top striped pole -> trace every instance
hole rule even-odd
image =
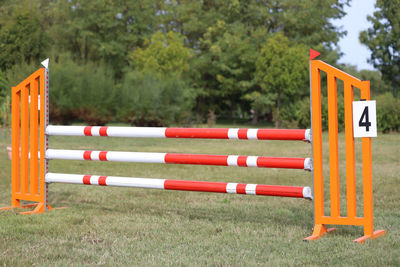
[[[57,126],[51,125],[46,128],[46,134],[56,136],[97,136],[120,137],[149,138],[192,138],[215,139],[234,139],[257,140],[294,140],[311,142],[311,138],[310,129],[257,129],[223,128],[177,128],[155,127],[119,127],[97,126]]]

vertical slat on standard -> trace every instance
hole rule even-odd
[[[315,224],[322,224],[321,219],[324,214],[323,177],[322,145],[322,136],[321,101],[321,87],[320,70],[313,64],[317,64],[317,61],[311,61],[311,65],[312,99],[312,112],[313,122],[312,129],[313,149],[314,171],[314,186],[315,220]]]
[[[29,83],[21,89],[21,194],[27,194],[29,190],[29,132]]]
[[[31,83],[31,87],[30,98],[31,101],[30,106],[30,194],[38,194],[38,83],[38,79],[34,79]]]
[[[353,135],[353,117],[352,111],[353,91],[353,85],[348,81],[344,81],[344,94],[345,116],[345,124],[346,160],[346,168],[347,202],[347,217],[352,218],[356,216],[356,192],[355,169],[355,143]]]
[[[17,87],[13,87],[12,90],[12,207],[17,207],[20,205],[20,201],[16,198],[15,194],[20,191],[20,167],[19,169],[20,161],[19,151],[20,143],[20,99],[21,97],[20,92]]]
[[[372,168],[371,137],[363,137],[362,140],[362,158],[363,180],[363,190],[364,212],[364,217],[365,221],[364,230],[364,235],[373,235],[373,200],[372,177]],[[370,81],[363,81],[363,88],[361,88],[361,98],[366,100],[370,100]]]
[[[45,200],[46,192],[45,180],[46,170],[46,161],[45,157],[46,149],[46,137],[45,133],[46,125],[46,110],[48,110],[46,107],[47,103],[46,94],[46,86],[45,69],[41,69],[40,80],[40,100],[41,98],[40,105],[40,141],[39,139],[40,145],[40,163],[39,176],[40,174],[39,180],[40,194],[42,198],[43,204],[45,204],[46,198]]]
[[[329,73],[327,78],[328,92],[328,112],[329,134],[329,153],[330,175],[330,186],[331,208],[331,217],[338,217],[340,214],[340,204],[339,173],[338,143],[338,127],[337,104],[337,80],[335,76]]]

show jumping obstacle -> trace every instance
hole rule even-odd
[[[355,156],[352,115],[353,87],[360,88],[362,99],[370,100],[369,82],[361,81],[319,60],[313,60],[318,54],[310,49],[311,106],[312,130],[241,129],[137,127],[55,126],[49,125],[49,102],[48,59],[42,63],[45,67],[38,70],[18,85],[12,88],[12,206],[1,209],[10,209],[16,207],[35,207],[34,211],[20,212],[24,214],[40,213],[52,209],[48,202],[48,187],[50,183],[65,183],[91,185],[128,187],[241,194],[314,199],[314,233],[304,240],[314,240],[335,229],[327,229],[325,224],[359,225],[364,227],[364,236],[354,241],[363,243],[366,239],[378,237],[385,234],[385,230],[373,231],[373,215],[371,157],[371,138],[362,138],[363,194],[363,202],[364,212],[362,217],[356,215],[356,197]],[[194,181],[88,175],[53,173],[47,171],[50,159],[110,161],[152,163],[212,165],[269,168],[279,168],[302,169],[314,172],[314,196],[309,187]],[[219,155],[102,151],[48,149],[48,137],[57,135],[68,136],[91,136],[145,138],[191,138],[257,140],[286,140],[311,142],[313,149],[312,158],[288,158],[253,156]],[[340,214],[337,103],[337,79],[344,81],[346,166],[347,208],[347,215]],[[330,201],[331,215],[324,215],[324,195],[322,149],[321,102],[321,71],[327,73],[328,102],[329,144]],[[23,205],[21,201],[36,202]]]

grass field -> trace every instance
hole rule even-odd
[[[376,229],[385,229],[388,235],[362,245],[351,242],[363,234],[361,227],[338,226],[338,230],[315,242],[306,243],[302,239],[312,233],[313,223],[312,202],[307,200],[271,197],[122,188],[56,184],[50,185],[50,204],[55,207],[67,206],[68,208],[30,216],[19,215],[14,211],[0,211],[0,265],[11,266],[44,265],[79,265],[192,266],[215,265],[219,266],[266,265],[275,266],[298,265],[316,265],[400,266],[400,134],[381,135],[373,141],[374,224]],[[107,162],[57,161],[50,162],[50,171],[71,173],[160,178],[290,185],[312,186],[312,177],[310,173],[300,170],[289,170],[177,165],[118,163]],[[134,151],[253,155],[298,157],[311,156],[310,145],[302,142],[205,140],[99,138],[80,137],[50,137],[51,148]],[[8,206],[10,202],[10,166],[5,147],[11,142],[8,133],[0,128],[0,206]],[[340,172],[342,185],[344,180],[344,153],[340,154],[342,161]],[[343,215],[345,213],[345,194],[341,194]],[[356,164],[357,177],[360,173],[360,165]],[[357,189],[363,188],[360,179],[357,183]],[[324,197],[329,200],[329,191]],[[362,206],[357,209],[362,215]],[[325,157],[328,150],[325,143]],[[356,199],[363,199],[360,193]],[[355,148],[360,151],[360,143]],[[325,178],[329,170],[325,168]],[[344,151],[342,143],[340,149]]]

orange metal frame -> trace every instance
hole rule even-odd
[[[312,121],[312,128],[314,187],[314,212],[315,226],[312,236],[306,238],[306,240],[313,240],[317,239],[326,233],[336,229],[334,228],[326,228],[325,224],[346,225],[359,225],[364,227],[364,236],[353,241],[363,243],[366,239],[373,238],[386,234],[384,230],[373,231],[373,201],[372,180],[371,157],[371,138],[362,138],[362,161],[363,191],[363,204],[364,212],[363,217],[357,216],[356,211],[356,187],[355,164],[355,141],[353,135],[353,123],[352,104],[354,96],[354,88],[359,88],[361,92],[361,99],[370,100],[370,81],[362,81],[319,60],[312,60],[310,65],[311,79]],[[343,80],[344,86],[345,130],[346,176],[347,200],[347,216],[341,216],[340,209],[339,168],[338,143],[337,93],[337,79]],[[328,116],[329,138],[330,203],[331,213],[330,217],[324,214],[324,195],[323,172],[322,137],[321,98],[321,70],[327,74]]]
[[[22,214],[29,214],[43,212],[47,209],[51,209],[47,201],[48,188],[45,182],[45,176],[47,169],[47,162],[45,159],[45,151],[47,147],[47,138],[45,135],[45,128],[48,122],[48,99],[46,90],[48,90],[48,73],[46,68],[40,68],[18,85],[12,88],[12,184],[11,207],[0,208],[0,209],[23,208],[35,207],[33,211],[19,212]],[[21,200],[35,203],[21,205]],[[39,110],[39,96],[43,96],[40,102],[40,113]]]

